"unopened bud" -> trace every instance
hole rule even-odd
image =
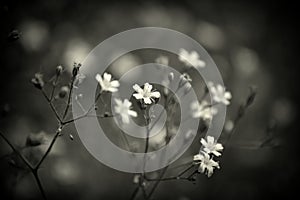
[[[185,83],[189,82],[193,81],[192,80],[188,74],[184,73],[181,75],[180,76],[179,87],[182,87]]]
[[[109,112],[105,112],[103,116],[105,117],[109,117],[110,115],[110,113]]]
[[[81,64],[80,63],[76,64],[78,63],[74,63],[73,67],[74,65],[72,73],[73,77],[76,77],[79,71],[79,69],[81,66]]]
[[[190,83],[186,83],[184,87],[184,93],[185,95],[190,92],[192,87]]]
[[[174,79],[174,74],[175,73],[171,72],[168,74],[168,78],[171,83]]]
[[[58,67],[57,65],[56,72],[56,76],[60,76],[63,70],[63,68],[60,64]]]
[[[17,30],[12,30],[8,35],[7,37],[8,41],[12,42],[18,40],[21,36],[21,32]]]
[[[42,89],[44,85],[43,76],[42,74],[38,73],[36,73],[34,78],[31,79],[32,84],[38,89]]]

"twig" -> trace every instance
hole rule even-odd
[[[38,175],[38,171],[36,170],[35,170],[32,172],[36,181],[40,191],[42,195],[43,199],[47,200],[47,198],[44,190],[39,177]]]
[[[66,106],[62,119],[64,120],[68,112],[70,106],[71,98],[72,90],[73,92],[74,82],[76,77],[74,76],[72,76],[72,78],[70,88],[68,95],[68,98]]]
[[[4,140],[11,148],[20,158],[27,166],[31,171],[33,168],[29,162],[27,160],[14,146],[6,137],[1,131],[0,134],[0,135]]]
[[[38,170],[41,165],[46,158],[50,152],[56,140],[60,134],[64,126],[62,125],[57,129],[56,133],[51,142],[45,153],[39,162],[34,169],[37,170]]]
[[[47,101],[49,105],[56,117],[56,118],[60,124],[62,121],[62,120],[59,115],[51,100],[49,98],[43,88],[42,90],[41,90],[43,95]]]

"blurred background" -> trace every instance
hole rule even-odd
[[[241,102],[247,97],[249,85],[256,85],[258,93],[254,103],[240,123],[220,160],[221,168],[209,179],[203,175],[199,177],[195,184],[177,181],[161,183],[153,198],[160,199],[190,200],[197,199],[258,199],[276,197],[288,198],[297,193],[296,186],[299,173],[297,120],[299,115],[298,108],[298,53],[298,7],[290,1],[266,3],[259,1],[219,1],[201,0],[145,1],[72,1],[68,0],[54,1],[1,1],[0,13],[1,29],[0,35],[1,51],[0,67],[1,65],[0,82],[1,91],[0,106],[1,110],[0,129],[17,147],[24,145],[29,134],[36,134],[50,139],[57,127],[57,123],[47,103],[39,91],[32,86],[30,80],[36,72],[42,72],[48,80],[54,75],[56,66],[61,65],[66,69],[66,81],[70,74],[74,62],[81,62],[93,48],[108,37],[128,29],[147,26],[154,26],[170,28],[188,35],[202,44],[213,58],[219,68],[226,86],[233,93],[233,100],[228,109],[227,117],[229,121],[233,119]],[[55,145],[51,156],[47,158],[40,171],[41,179],[49,199],[128,199],[136,186],[133,182],[133,175],[116,171],[101,164],[90,155],[79,140],[74,127],[70,126],[64,132]],[[40,194],[32,175],[17,169],[6,155],[12,151],[1,138],[0,143],[0,173],[1,189],[0,198],[9,199],[41,199]],[[119,76],[125,72],[128,66],[134,66],[143,63],[143,59],[134,54],[127,54],[114,63]],[[27,154],[34,154],[33,159],[46,149],[46,144],[31,149]],[[230,128],[230,123],[226,124],[225,128]]]

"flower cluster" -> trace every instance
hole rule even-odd
[[[161,94],[157,91],[152,91],[153,86],[149,83],[145,83],[143,87],[143,89],[138,85],[137,84],[133,85],[133,89],[137,92],[136,93],[132,95],[138,100],[142,100],[144,104],[150,104],[155,101],[154,100],[155,98],[159,98]],[[137,112],[132,110],[131,109],[132,103],[127,99],[122,100],[118,98],[114,99],[116,105],[115,105],[114,109],[115,113],[121,117],[122,124],[123,123],[128,124],[130,121],[130,117],[137,117]],[[120,85],[119,81],[115,80],[112,80],[112,75],[105,72],[102,79],[101,74],[97,74],[95,78],[97,80],[101,87],[101,91],[113,92],[117,92]]]
[[[212,175],[215,168],[220,168],[219,163],[213,160],[213,156],[219,156],[222,154],[219,152],[223,150],[223,148],[222,144],[216,142],[214,138],[211,136],[207,136],[207,138],[206,140],[202,138],[201,141],[202,146],[203,144],[203,151],[202,151],[198,154],[195,155],[193,160],[194,162],[194,164],[198,165],[199,163],[199,167],[198,171],[201,173],[205,173],[209,178]]]

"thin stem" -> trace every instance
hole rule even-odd
[[[178,177],[180,177],[194,167],[194,165],[192,165],[190,166],[184,170],[180,173],[179,172]]]
[[[96,104],[100,97],[102,93],[101,90],[100,92],[97,96],[95,100],[95,101],[86,112],[82,115],[76,118],[66,121],[61,122],[62,125],[65,125],[73,122],[83,118],[86,117],[97,117],[102,118],[111,117],[115,117],[112,115],[107,116],[103,115],[102,116],[100,115],[89,115],[89,114]]]
[[[46,151],[46,152],[41,159],[34,169],[36,170],[39,169],[39,168],[48,155],[52,149],[52,147],[53,147],[56,140],[60,134],[63,128],[63,125],[61,125],[57,130],[55,135],[50,144],[47,150]]]
[[[36,170],[32,171],[33,174],[38,186],[44,200],[47,200],[45,192],[41,183],[40,179],[38,175],[38,171]]]
[[[183,175],[188,172],[188,171],[194,167],[194,165],[192,165],[190,166],[182,171],[182,173],[181,171],[178,175],[165,178],[161,178],[163,177],[161,175],[160,177],[155,179],[150,179],[148,178],[145,180],[150,181],[161,181],[176,180],[183,180],[188,179],[181,176]]]
[[[161,181],[163,176],[164,176],[168,168],[168,166],[164,168],[160,175],[158,180],[154,183],[154,185],[150,191],[148,196],[147,199],[150,199],[151,197],[154,193]]]
[[[74,82],[76,77],[74,76],[72,76],[72,78],[70,88],[68,95],[67,105],[66,106],[62,119],[64,120],[68,112],[70,105],[71,100],[71,96],[74,86]]]
[[[54,82],[53,82],[51,94],[50,99],[50,101],[52,101],[54,96],[55,91],[57,84],[58,78],[59,80],[59,75],[56,75],[55,78]]]
[[[140,185],[139,187],[138,185],[132,194],[130,200],[134,200],[136,197],[140,189]]]
[[[26,165],[31,171],[33,168],[29,162],[27,160],[14,146],[6,137],[1,131],[0,134],[0,135],[4,140],[11,148],[20,158]]]
[[[67,121],[65,121],[60,124],[65,125],[66,125],[70,123],[74,122],[80,119],[87,117],[92,117],[103,118],[107,118],[114,117],[114,115],[88,115],[87,113],[83,115],[73,119],[71,119]]]
[[[51,109],[55,115],[57,120],[58,120],[59,124],[60,122],[61,124],[62,120],[59,115],[57,111],[49,97],[47,95],[45,91],[43,90],[45,89],[42,89],[42,93],[45,98],[47,101]]]
[[[11,148],[21,159],[27,166],[30,170],[32,174],[33,174],[38,186],[43,198],[44,199],[46,200],[47,199],[43,188],[40,180],[38,174],[37,169],[39,168],[33,168],[31,165],[23,156],[14,146],[0,131],[0,135],[6,142]]]
[[[146,112],[146,108],[144,111],[144,115],[146,126],[146,140],[144,154],[144,164],[143,169],[144,167],[143,177],[145,177],[145,173],[146,161],[146,155],[148,151],[149,145],[149,133],[150,135],[149,126],[149,119]]]

